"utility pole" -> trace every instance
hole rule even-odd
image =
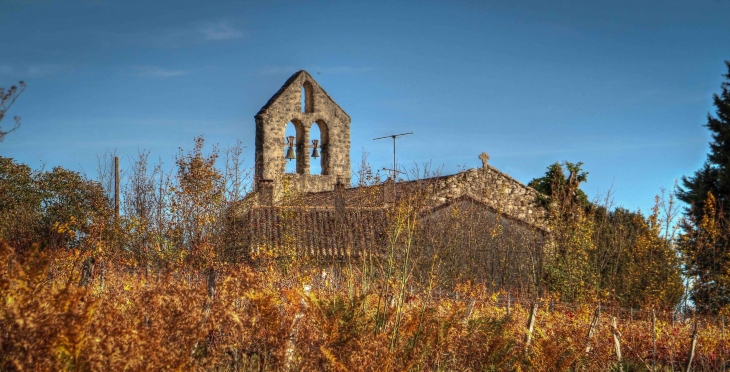
[[[120,214],[120,188],[119,165],[119,160],[118,156],[115,156],[114,161],[114,192],[115,197],[114,201],[115,215],[118,218]]]
[[[396,155],[396,138],[402,136],[410,135],[414,133],[413,132],[409,132],[407,133],[395,134],[382,137],[379,137],[372,140],[378,140],[388,138],[392,138],[393,140],[393,161],[392,178],[395,182],[397,175],[397,173],[401,173],[397,170]]]

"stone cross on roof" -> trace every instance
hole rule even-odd
[[[479,158],[482,162],[483,166],[483,168],[487,168],[487,164],[490,158],[488,154],[486,152],[482,152],[479,156]]]

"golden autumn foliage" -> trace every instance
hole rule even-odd
[[[562,307],[545,300],[540,303],[530,347],[525,351],[525,335],[529,306],[515,297],[507,306],[505,293],[489,293],[483,285],[461,284],[453,296],[436,298],[428,288],[406,292],[401,301],[397,296],[383,306],[379,288],[399,289],[399,284],[376,281],[364,286],[360,271],[343,270],[341,281],[322,279],[317,269],[296,268],[284,276],[275,266],[223,267],[215,296],[209,297],[198,272],[182,268],[144,277],[122,266],[108,266],[103,289],[98,279],[87,288],[78,286],[78,268],[85,256],[77,251],[37,252],[21,256],[5,243],[0,244],[0,288],[3,303],[0,307],[0,370],[62,371],[123,370],[334,370],[389,371],[416,370],[617,370],[648,370],[654,364],[651,324],[647,312],[624,312],[605,308],[591,342],[591,351],[586,354],[587,336],[596,303]],[[680,369],[686,362],[692,323],[672,320],[661,312],[656,330],[657,348],[656,360],[660,370]],[[701,321],[699,344],[693,370],[719,370],[725,344],[719,319]],[[618,363],[610,330],[610,318],[618,315],[623,361]]]
[[[581,171],[581,163],[576,163],[552,164],[544,177],[533,180],[530,184],[546,194],[538,199],[548,210],[547,222],[550,229],[550,242],[547,246],[544,270],[545,284],[548,290],[562,301],[575,302],[598,300],[614,302],[626,308],[675,308],[684,296],[680,255],[676,246],[676,235],[678,228],[676,217],[679,211],[673,193],[656,197],[654,206],[648,216],[621,208],[612,208],[611,191],[603,202],[590,202],[578,186],[587,179],[587,173]]]
[[[691,214],[686,222],[686,233],[682,235],[679,243],[687,269],[687,275],[692,282],[692,299],[696,302],[699,309],[704,312],[730,314],[730,308],[728,304],[730,297],[730,271],[726,264],[730,259],[727,237],[730,233],[730,224],[721,208],[721,204],[717,201],[712,193],[708,191],[702,214],[697,215]]]
[[[569,209],[552,209],[549,234],[532,230],[468,201],[429,215],[421,213],[432,196],[425,186],[401,197],[384,211],[384,239],[380,250],[334,260],[302,254],[296,250],[297,230],[295,209],[304,207],[295,190],[285,189],[286,206],[279,209],[282,234],[278,245],[262,246],[243,259],[241,250],[229,242],[229,207],[245,198],[248,173],[239,169],[240,147],[205,155],[202,138],[197,138],[192,152],[179,152],[174,170],[167,174],[158,166],[149,168],[145,152],[135,161],[123,187],[123,214],[115,216],[99,185],[59,168],[49,175],[0,157],[0,171],[9,176],[1,182],[0,213],[0,370],[360,370],[364,371],[439,370],[646,370],[655,362],[664,369],[680,368],[686,361],[691,324],[672,311],[683,293],[672,239],[664,233],[671,214],[660,213],[659,203],[649,216],[617,210],[585,210],[583,200],[569,201],[582,177],[569,177],[560,197]],[[716,370],[724,358],[723,330],[718,318],[702,322],[695,368]],[[610,327],[610,316],[618,316],[623,359],[618,361]],[[605,309],[589,340],[589,328],[599,302],[636,310]],[[529,346],[526,340],[528,315],[532,302],[539,304]],[[650,309],[661,312],[656,331],[657,352],[653,351]],[[379,182],[363,171],[366,182]],[[218,158],[225,158],[225,166],[218,169]]]

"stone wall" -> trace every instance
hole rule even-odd
[[[484,203],[507,216],[535,225],[542,226],[545,210],[540,206],[536,204],[538,192],[496,169],[490,165],[485,164],[483,168],[470,170],[452,175],[435,178],[434,203],[441,204],[462,196],[469,196]]]
[[[332,190],[338,177],[349,184],[350,176],[350,117],[340,108],[308,73],[302,70],[293,75],[259,112],[255,117],[256,123],[256,157],[255,176],[257,180],[266,179],[274,181],[274,198],[278,200],[285,183],[301,192],[312,192]],[[296,143],[297,167],[297,174],[285,174],[286,160],[284,156],[286,145],[284,136],[286,127],[291,121],[297,129]],[[310,175],[311,148],[310,131],[312,125],[319,125],[320,132],[322,175]],[[302,109],[302,89],[304,85],[307,97],[305,110]]]
[[[425,208],[437,208],[466,197],[477,201],[506,217],[526,223],[544,230],[545,209],[537,203],[538,192],[491,166],[485,164],[483,168],[467,170],[456,174],[395,183],[391,181],[372,186],[350,188],[343,190],[342,195],[348,207],[370,207],[385,206],[404,196],[419,192],[430,198]],[[320,206],[334,205],[334,193],[331,191],[304,194],[298,201],[302,205]]]

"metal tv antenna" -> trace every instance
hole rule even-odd
[[[392,178],[395,182],[397,175],[397,173],[402,173],[397,170],[396,155],[396,138],[402,136],[410,135],[414,133],[413,132],[409,132],[407,133],[395,134],[382,137],[375,138],[372,140],[378,140],[382,139],[391,138],[393,139],[393,169],[390,169],[392,172]],[[388,170],[387,167],[383,169]]]

